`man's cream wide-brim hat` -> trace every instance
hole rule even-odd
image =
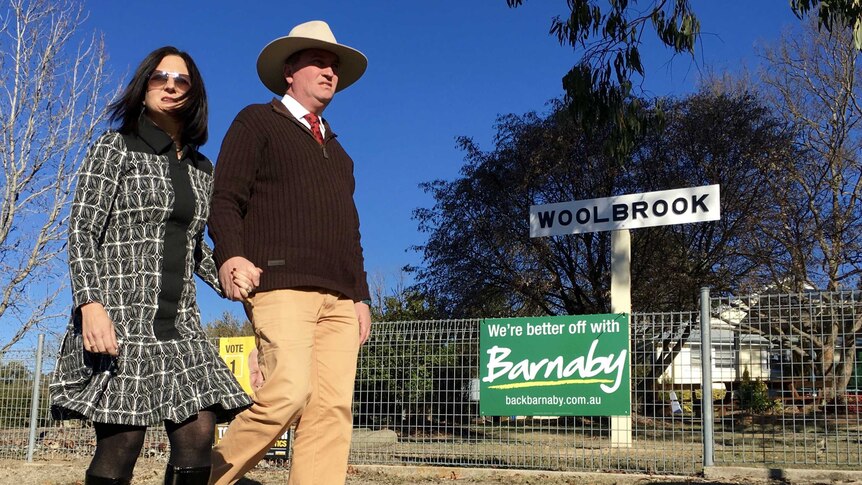
[[[283,96],[286,92],[288,87],[284,76],[284,64],[288,57],[294,53],[303,50],[313,48],[325,50],[336,54],[339,58],[338,82],[336,92],[343,90],[359,79],[365,71],[367,66],[367,58],[360,51],[344,45],[338,44],[328,24],[322,21],[309,21],[293,28],[288,35],[274,40],[267,45],[260,53],[257,62],[257,69],[259,77],[265,86],[278,96]]]

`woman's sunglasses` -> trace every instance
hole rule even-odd
[[[150,76],[148,80],[148,84],[149,88],[157,89],[165,86],[170,78],[173,80],[175,88],[179,91],[187,91],[191,86],[191,80],[188,75],[175,72],[168,72],[159,70],[155,70]]]

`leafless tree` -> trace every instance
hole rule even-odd
[[[369,277],[369,284],[372,302],[371,307],[373,321],[379,322],[388,321],[424,320],[442,317],[435,309],[428,296],[409,284],[407,271],[402,269],[397,272],[387,275],[378,272]]]
[[[776,45],[763,50],[765,65],[761,73],[762,86],[776,113],[795,132],[796,156],[772,160],[774,166],[764,167],[773,175],[765,180],[770,181],[775,203],[773,213],[763,215],[763,230],[774,257],[763,259],[778,291],[802,291],[811,287],[832,290],[851,288],[862,273],[862,160],[862,72],[859,65],[860,51],[856,49],[852,36],[833,28],[833,32],[819,31],[813,21],[806,24],[800,32],[787,32]]]
[[[239,318],[234,314],[228,311],[223,311],[221,317],[209,322],[205,326],[205,331],[210,339],[226,337],[233,337],[254,336],[254,330],[250,321],[246,318]]]
[[[862,92],[858,83],[862,77],[859,64],[860,53],[850,32],[853,27],[836,20],[829,31],[819,29],[813,20],[798,29],[786,32],[776,44],[763,49],[764,66],[760,73],[760,90],[775,115],[781,119],[793,142],[786,155],[763,159],[760,168],[771,195],[772,205],[761,208],[751,250],[759,268],[760,294],[735,300],[732,304],[738,312],[724,312],[726,322],[737,327],[742,334],[758,335],[771,341],[782,354],[781,374],[786,381],[797,382],[802,378],[815,380],[825,401],[845,391],[855,367],[857,342],[862,336],[862,311],[859,292],[843,291],[854,288],[862,273]],[[830,293],[815,293],[812,289],[825,289]]]
[[[67,284],[64,255],[67,208],[73,188],[74,168],[105,116],[105,107],[110,96],[104,43],[101,36],[95,34],[82,36],[81,28],[86,16],[79,0],[4,0],[0,7],[0,184],[0,330],[0,355],[35,328],[46,327],[67,310],[56,299]]]

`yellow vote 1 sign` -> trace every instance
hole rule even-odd
[[[253,389],[251,385],[251,372],[249,358],[252,352],[255,348],[255,337],[250,336],[246,337],[228,337],[219,339],[219,353],[241,386],[249,395],[253,395]]]
[[[219,354],[244,390],[250,395],[254,394],[251,380],[252,374],[252,353],[256,350],[255,337],[251,336],[244,337],[224,337],[219,339]],[[275,442],[273,446],[265,456],[269,458],[286,458],[289,450],[290,436],[289,429]],[[217,445],[228,429],[228,423],[217,424],[215,441]]]

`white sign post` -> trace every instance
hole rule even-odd
[[[631,313],[631,240],[630,229],[655,226],[720,220],[720,185],[710,185],[698,187],[660,191],[612,197],[530,206],[530,237],[539,237],[609,231],[613,231],[611,236],[611,313]],[[612,416],[611,421],[611,447],[632,447],[631,416]]]
[[[615,314],[622,313],[631,315],[631,230],[616,230],[611,233],[611,312]],[[632,416],[611,416],[610,420],[611,432],[611,446],[615,448],[628,448],[632,446]],[[629,317],[630,335],[634,335],[633,328],[634,321]],[[629,375],[631,380],[631,363],[634,358],[629,358]],[[629,339],[628,353],[631,357],[631,339]],[[628,402],[633,402],[630,394]],[[629,385],[629,393],[631,393],[631,385]]]

